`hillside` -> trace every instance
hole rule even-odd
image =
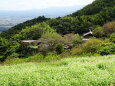
[[[23,23],[21,23],[9,29],[8,30],[1,33],[0,36],[5,38],[8,39],[15,35],[16,34],[17,34],[23,29],[27,27],[29,27],[37,23],[38,23],[48,20],[50,18],[45,18],[44,16],[40,16],[40,17],[30,20],[27,21]]]
[[[102,55],[115,54],[115,8],[114,3],[115,5],[115,0],[95,0],[94,2],[80,10],[70,15],[64,16],[65,17],[60,17],[49,19],[51,18],[46,18],[43,16],[33,19],[17,25],[13,27],[8,30],[1,33],[0,36],[0,61],[3,61],[7,59],[5,58],[23,58],[31,56],[38,54],[44,58],[39,58],[42,59],[40,60],[45,59],[46,56],[55,55],[60,55],[60,57],[65,57],[69,55],[80,55],[84,55],[89,56],[97,54]],[[84,43],[83,37],[84,39],[83,34],[89,32],[90,29],[93,33],[94,34],[89,34],[92,36],[87,37],[88,41]],[[24,45],[23,40],[30,40],[27,44],[28,45]],[[31,40],[33,40],[37,42],[35,43],[30,43]],[[49,59],[55,59],[57,58],[53,57]]]
[[[72,16],[76,16],[89,15],[93,15],[99,13],[105,9],[106,9],[110,7],[114,7],[115,5],[115,0],[95,0],[93,3],[88,5],[82,9],[76,12],[72,13],[71,17]]]
[[[60,61],[53,62],[35,63],[28,63],[5,66],[0,66],[0,85],[3,86],[108,86],[112,85],[114,86],[115,82],[115,59],[115,55],[110,55],[112,56],[95,57],[91,57],[75,58],[71,58],[63,59]]]
[[[56,29],[57,32],[61,34],[73,33],[77,33],[82,34],[89,31],[89,29],[93,29],[97,26],[101,26],[106,23],[106,22],[115,20],[115,8],[114,3],[115,5],[115,0],[97,0],[95,1],[91,4],[76,12],[71,15],[70,15],[63,17],[56,18],[52,19],[49,19],[49,21],[46,21],[50,26],[51,27],[55,29]],[[12,37],[12,35],[18,34],[16,33],[19,32],[26,27],[33,25],[37,23],[43,22],[44,20],[44,18],[41,22],[41,19],[37,18],[39,19],[34,19],[21,24],[17,25],[9,30],[5,32],[3,32],[0,36],[5,38],[9,38],[8,39]],[[31,22],[31,24],[28,23]],[[47,20],[46,18],[45,20]],[[78,17],[75,17],[76,16]]]

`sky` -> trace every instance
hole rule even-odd
[[[39,9],[43,9],[52,7],[56,7],[71,6],[80,6],[78,5],[83,6],[84,6],[93,2],[95,0],[0,0],[0,10],[24,10]]]

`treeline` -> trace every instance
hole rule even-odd
[[[57,30],[58,33],[62,34],[73,33],[77,33],[81,34],[85,33],[89,31],[89,29],[93,29],[92,30],[96,28],[94,27],[101,26],[106,23],[110,21],[111,21],[115,20],[115,15],[114,17],[115,13],[115,5],[114,7],[108,8],[104,10],[99,13],[92,15],[86,15],[74,17],[68,16],[60,18],[61,17],[54,19],[52,19],[47,21],[49,25],[53,28]]]

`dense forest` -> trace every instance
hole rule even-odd
[[[3,31],[0,35],[0,60],[3,61],[8,58],[26,58],[29,56],[35,55],[39,53],[39,55],[43,55],[43,59],[46,55],[52,54],[64,56],[68,56],[68,52],[70,56],[71,55],[91,55],[98,54],[102,55],[115,54],[115,6],[115,0],[95,0],[94,2],[88,5],[82,9],[69,15],[62,17],[55,18],[51,19],[50,18],[46,18],[43,16],[33,19],[17,25],[4,32]],[[36,45],[32,44],[27,46],[20,45],[22,40],[38,40],[43,43],[39,43],[41,44],[34,46]],[[94,31],[93,32],[93,38],[85,42],[82,39],[82,35],[90,30]]]

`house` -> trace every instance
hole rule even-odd
[[[42,43],[40,40],[22,40],[21,43],[21,45],[38,45]]]
[[[89,32],[88,32],[84,34],[83,35],[83,41],[85,41],[89,40],[89,38],[93,37],[93,33],[90,29]]]
[[[26,45],[33,44],[37,43],[37,40],[22,40],[21,43],[21,45]]]

